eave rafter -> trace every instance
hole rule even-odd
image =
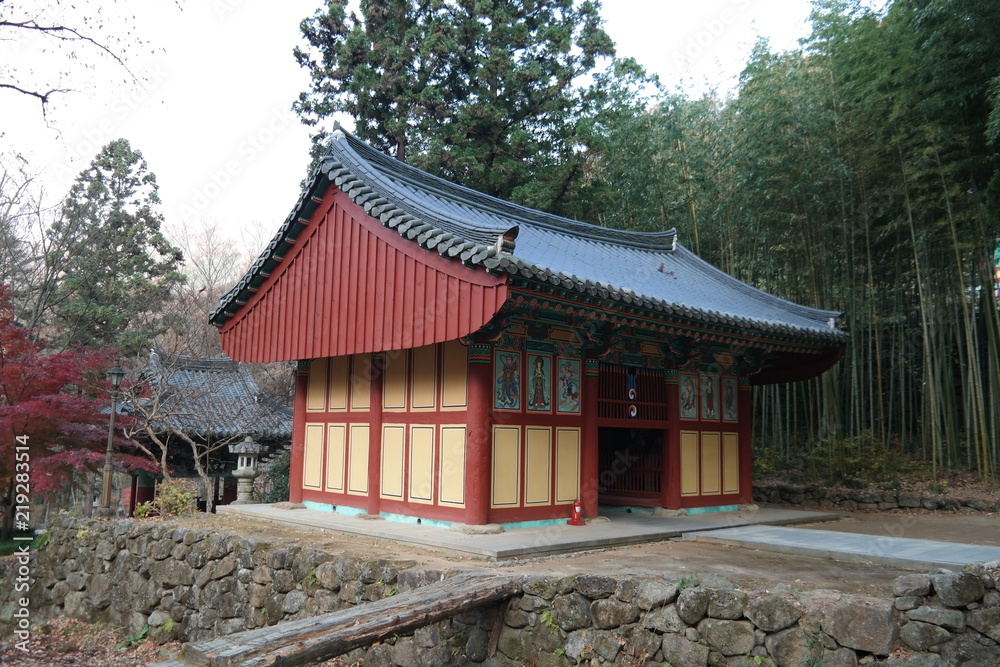
[[[615,326],[615,334],[624,334],[627,328],[634,335],[648,334],[641,337],[647,340],[669,341],[676,347],[664,349],[664,356],[673,357],[678,361],[689,359],[692,353],[681,343],[672,341],[678,337],[689,339],[701,347],[713,344],[735,347],[741,350],[758,350],[766,352],[793,352],[819,355],[829,349],[829,344],[819,344],[797,340],[792,337],[735,328],[720,324],[710,329],[702,321],[681,317],[664,318],[663,314],[636,306],[625,306],[609,300],[581,295],[576,299],[568,300],[547,292],[543,284],[517,283],[510,299],[524,308],[540,308],[544,311],[564,313],[580,326],[585,322],[597,322]]]

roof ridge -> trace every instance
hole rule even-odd
[[[373,162],[392,171],[395,176],[410,183],[453,199],[472,201],[480,208],[525,221],[556,233],[585,236],[597,241],[602,241],[646,250],[670,252],[675,247],[677,233],[676,228],[655,232],[630,231],[600,226],[549,213],[504,200],[446,180],[386,154],[369,145],[337,124],[335,128],[329,145],[331,149],[339,148],[338,142],[345,140],[348,147],[364,162]],[[496,235],[506,230],[503,226],[480,228]],[[336,160],[341,154],[338,150],[325,156],[322,160]]]
[[[513,204],[428,174],[371,147],[337,124],[332,133],[329,150],[281,228],[242,280],[222,298],[210,318],[219,326],[242,305],[282,259],[332,183],[376,221],[423,248],[495,274],[502,273],[665,314],[744,329],[840,342],[848,337],[835,323],[842,313],[797,304],[747,284],[713,266],[680,244],[675,229],[659,232],[633,232],[600,227]],[[709,285],[693,284],[680,291],[670,282],[691,271],[716,279]],[[722,299],[708,288],[721,288]],[[761,313],[754,310],[754,301],[761,306]]]

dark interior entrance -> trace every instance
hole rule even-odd
[[[599,431],[599,503],[609,505],[632,505],[646,507],[655,507],[662,504],[662,486],[664,459],[664,431],[660,429],[601,427]]]

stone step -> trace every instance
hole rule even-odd
[[[369,645],[392,636],[406,633],[465,611],[483,606],[519,594],[522,586],[521,578],[491,574],[464,573],[391,597],[323,615],[291,621],[204,641],[185,644],[179,658],[156,664],[152,667],[265,667],[271,665],[310,665],[341,655],[355,648]]]

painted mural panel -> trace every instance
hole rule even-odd
[[[680,413],[680,419],[698,420],[698,394],[697,375],[689,373],[680,373],[679,391]]]
[[[466,426],[441,426],[441,459],[439,475],[439,502],[444,505],[464,506]]]
[[[581,404],[580,395],[581,382],[580,361],[576,359],[559,358],[557,362],[557,413],[574,414],[579,413]]]
[[[725,377],[722,380],[722,420],[728,422],[734,422],[738,421],[738,414],[737,403],[738,399],[737,382],[737,378]]]
[[[552,393],[551,368],[552,358],[546,355],[528,354],[528,361],[529,374],[527,386],[527,410],[538,412],[551,412],[552,402],[551,397]]]
[[[520,376],[520,351],[497,350],[495,354],[494,365],[495,380],[494,409],[519,411],[521,407]]]
[[[719,420],[719,377],[710,375],[701,375],[701,420],[715,421]]]

